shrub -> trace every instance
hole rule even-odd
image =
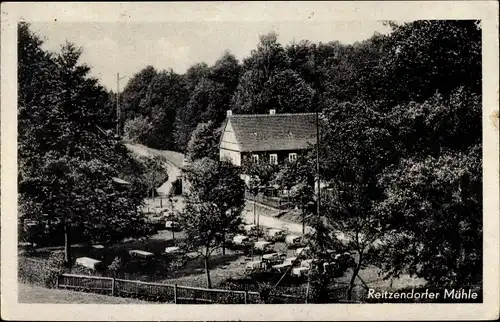
[[[215,304],[244,304],[244,298],[242,295],[238,294],[232,294],[228,293],[230,294],[222,294],[216,297],[216,299],[212,302]]]
[[[25,283],[52,288],[56,286],[58,277],[64,272],[64,252],[54,252],[50,254],[49,258],[45,260],[28,258],[20,256],[18,266],[18,277],[20,281]]]
[[[44,286],[44,278],[46,267],[45,261],[37,260],[19,256],[18,265],[18,277],[20,282],[35,285]]]
[[[113,273],[115,276],[120,269],[121,269],[122,265],[122,259],[118,256],[116,256],[113,260],[111,264],[108,267],[109,270],[113,272]]]
[[[47,269],[45,279],[45,286],[51,288],[55,287],[57,283],[57,280],[60,275],[64,273],[65,268],[64,261],[64,252],[54,252],[50,254],[47,263]]]

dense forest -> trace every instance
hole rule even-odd
[[[305,40],[285,45],[280,44],[274,32],[262,36],[255,49],[241,63],[229,52],[225,52],[211,67],[202,62],[193,65],[181,76],[170,69],[158,70],[149,66],[135,74],[126,85],[120,96],[124,116],[122,120],[125,135],[130,140],[155,148],[186,152],[193,132],[199,126],[216,134],[229,108],[236,113],[268,113],[268,109],[276,109],[276,113],[297,113],[323,110],[340,103],[364,101],[376,103],[378,111],[389,111],[403,102],[423,102],[437,93],[446,98],[457,88],[462,86],[472,93],[481,94],[481,33],[475,21],[417,21],[401,25],[389,23],[393,31],[387,35],[375,34],[368,40],[347,45],[335,41],[318,44]]]
[[[132,157],[127,149],[109,130],[115,125],[111,97],[97,79],[90,77],[90,67],[79,62],[83,50],[72,43],[65,43],[58,54],[43,49],[43,40],[30,30],[30,24],[20,23],[18,27],[18,153],[19,239],[42,245],[61,244],[63,232],[73,242],[119,241],[125,237],[148,235],[151,231],[137,210],[146,194],[148,168],[145,163]],[[113,178],[120,178],[132,183],[129,188],[119,187]],[[67,246],[67,257],[72,257]]]
[[[202,62],[191,66],[184,75],[147,67],[132,78],[121,95],[126,116],[124,128],[127,139],[158,148],[186,152],[189,159],[218,158],[217,145],[226,111],[230,109],[235,113],[267,113],[270,108],[279,113],[322,112],[320,141],[321,177],[332,192],[331,197],[323,199],[320,211],[331,228],[350,236],[358,257],[351,284],[362,267],[370,262],[383,268],[387,277],[396,276],[404,272],[424,278],[433,285],[475,285],[482,280],[482,177],[481,160],[482,143],[481,122],[481,27],[478,21],[451,21],[423,20],[402,24],[387,22],[392,30],[388,35],[375,34],[367,40],[348,45],[334,41],[316,44],[306,40],[285,45],[280,44],[275,33],[263,34],[255,49],[241,63],[230,53],[225,53],[212,67]],[[298,205],[313,201],[309,178],[315,171],[311,166],[312,156],[269,175],[270,182],[286,182],[286,186],[302,186],[297,201]],[[262,180],[262,168],[257,176]]]

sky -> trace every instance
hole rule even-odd
[[[149,22],[145,23],[133,22],[101,22],[97,23],[85,22],[53,22],[31,23],[31,29],[45,40],[44,48],[51,51],[59,51],[60,47],[66,40],[84,48],[80,61],[92,67],[91,75],[99,79],[104,86],[115,91],[117,87],[117,73],[120,73],[120,90],[124,87],[129,78],[148,65],[154,66],[157,70],[172,69],[176,72],[182,74],[192,65],[199,62],[204,62],[211,66],[227,49],[234,54],[240,61],[256,48],[260,36],[274,30],[278,35],[278,41],[283,45],[306,39],[315,43],[320,42],[338,41],[349,44],[370,38],[375,32],[386,33],[390,30],[380,21],[368,21],[363,21],[240,21],[197,21]]]

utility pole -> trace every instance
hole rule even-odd
[[[319,159],[320,139],[320,123],[319,112],[320,106],[318,102],[318,96],[316,95],[313,100],[316,106],[316,165],[317,187],[317,210],[316,208],[318,218],[316,219],[319,221],[321,220],[326,228],[326,221],[325,217],[320,215],[321,193],[320,178],[320,163]],[[317,71],[317,64],[316,49],[313,52],[313,60],[315,71]],[[319,88],[319,79],[317,75],[315,80],[316,84],[316,88]]]
[[[317,129],[316,138],[316,162],[317,190],[318,188],[317,195],[317,215],[319,220],[320,214],[320,203],[321,199],[320,180],[320,172],[319,151],[319,147],[320,149],[319,142],[319,134],[320,136],[319,129],[319,107],[317,107],[316,110],[316,131]]]
[[[120,125],[121,113],[119,103],[119,82],[120,78],[119,77],[119,73],[117,73],[117,83],[116,102],[116,114],[117,118],[116,129],[116,135],[119,136],[120,136]]]
[[[254,195],[253,206],[253,224],[256,224],[256,199]]]
[[[116,131],[116,135],[119,136],[120,136],[121,123],[121,113],[119,97],[120,93],[120,88],[119,84],[120,80],[126,77],[121,77],[120,79],[119,73],[117,73],[117,79],[116,77],[117,83],[116,102],[116,114],[117,118]]]

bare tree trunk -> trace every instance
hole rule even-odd
[[[210,270],[208,258],[206,255],[204,259],[205,265],[206,274],[207,280],[207,288],[211,289],[212,287],[211,279],[210,274]],[[208,254],[208,249],[207,252]]]
[[[70,228],[68,224],[64,222],[64,255],[65,263],[67,267],[71,267],[72,261],[71,251],[70,232]]]
[[[303,207],[302,210],[302,234],[305,235],[305,212]]]
[[[253,224],[256,224],[256,200],[255,202],[256,198],[254,194],[253,207]]]
[[[226,237],[226,212],[224,212],[223,215],[224,220],[223,223],[223,229],[222,250],[222,254],[225,255],[225,251]]]
[[[223,230],[223,237],[222,250],[222,254],[225,255],[226,238],[226,232],[224,228]]]
[[[356,278],[360,270],[363,257],[361,256],[363,255],[360,251],[359,254],[359,258],[358,262],[354,268],[351,278],[348,290],[347,299],[347,300],[351,300],[352,298],[352,292],[354,287],[355,281]]]

